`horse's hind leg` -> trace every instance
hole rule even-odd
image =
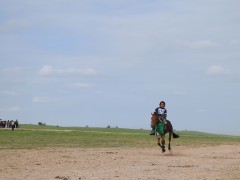
[[[168,149],[170,152],[171,148],[171,138],[172,134],[170,132],[169,134],[169,140]]]
[[[160,138],[157,138],[158,143],[157,141],[158,147],[159,145],[162,149],[162,146],[160,142]]]
[[[163,135],[162,138],[162,151],[164,154],[165,150],[165,135]]]
[[[168,145],[168,150],[171,151],[171,146],[170,141]]]

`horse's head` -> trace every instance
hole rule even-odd
[[[158,120],[158,118],[157,114],[153,113],[151,113],[152,117],[151,118],[151,126],[153,126],[157,124]]]

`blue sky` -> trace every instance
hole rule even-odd
[[[215,133],[234,134],[240,135],[240,68],[240,15],[239,11],[240,1],[236,0],[167,1],[143,0],[134,1],[86,0],[79,1],[75,0],[8,1],[0,0],[0,119],[19,119],[20,123],[31,123],[35,124],[41,121],[51,125],[70,126],[92,126],[104,127],[108,125],[129,128],[140,128],[149,129],[150,115],[162,100],[166,101],[166,107],[168,111],[168,117],[172,122],[176,130],[195,130]]]

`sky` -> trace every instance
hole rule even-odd
[[[204,0],[198,1],[184,0],[180,1],[176,0],[165,1],[161,0],[70,0],[43,0],[39,1],[31,0],[0,0],[0,118],[5,120],[12,119],[18,119],[20,123],[35,124],[42,122],[49,125],[102,127],[137,128],[150,129],[150,122],[151,114],[163,99],[166,103],[168,118],[176,130],[190,130],[226,134],[240,135],[240,22],[240,0]]]

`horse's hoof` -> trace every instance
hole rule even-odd
[[[166,150],[164,149],[162,149],[162,153],[165,153]]]

